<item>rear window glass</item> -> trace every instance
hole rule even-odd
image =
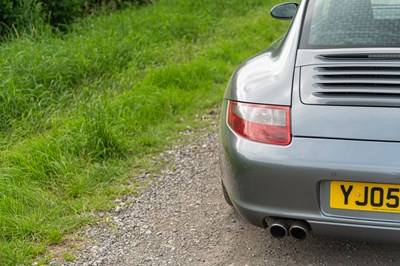
[[[311,0],[309,4],[303,31],[301,44],[302,48],[324,48],[347,47],[400,47],[400,0]]]

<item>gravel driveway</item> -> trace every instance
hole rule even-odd
[[[220,187],[217,148],[217,130],[214,124],[211,134],[207,128],[201,137],[193,137],[193,144],[182,147],[176,147],[160,156],[173,162],[176,167],[174,171],[166,171],[154,180],[153,184],[137,198],[123,199],[117,208],[108,214],[112,220],[112,226],[100,226],[88,229],[84,233],[85,237],[91,240],[92,245],[84,248],[76,254],[77,260],[73,263],[67,263],[63,265],[324,265],[385,264],[400,263],[400,245],[371,244],[311,237],[302,242],[288,238],[281,240],[272,239],[264,230],[247,224],[224,202]],[[125,202],[134,202],[126,205]]]

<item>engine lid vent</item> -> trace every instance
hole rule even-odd
[[[309,104],[349,105],[362,106],[400,106],[400,67],[394,66],[387,66],[355,65],[348,66],[342,65],[328,66],[306,66],[301,68],[301,98],[304,103]]]
[[[361,53],[356,53],[352,54],[337,54],[319,55],[317,56],[320,60],[325,61],[329,61],[348,60],[355,61],[366,60],[391,61],[395,60],[400,61],[400,54],[396,53],[381,53],[377,54],[365,53],[359,54]]]

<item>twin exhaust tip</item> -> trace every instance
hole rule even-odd
[[[310,227],[306,221],[298,220],[290,220],[279,218],[278,218],[271,221],[273,222],[269,224],[269,231],[272,237],[277,238],[282,238],[288,236],[288,235],[298,240],[305,240],[307,237],[309,233],[310,229]]]

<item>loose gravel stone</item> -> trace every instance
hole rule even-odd
[[[102,213],[100,217],[110,217],[114,226],[99,225],[85,230],[82,235],[93,245],[84,248],[77,253],[75,262],[66,262],[62,265],[233,265],[321,265],[396,264],[400,263],[399,245],[372,244],[312,237],[302,242],[287,238],[280,240],[272,239],[264,230],[250,225],[242,220],[237,213],[224,202],[220,185],[217,146],[217,132],[215,124],[213,133],[207,133],[208,129],[199,137],[194,137],[190,130],[181,134],[192,139],[192,144],[183,147],[177,146],[159,156],[163,160],[172,161],[175,166],[175,171],[165,170],[138,198],[128,197],[115,202],[119,205],[108,213]],[[145,173],[142,179],[147,179],[152,173]]]

